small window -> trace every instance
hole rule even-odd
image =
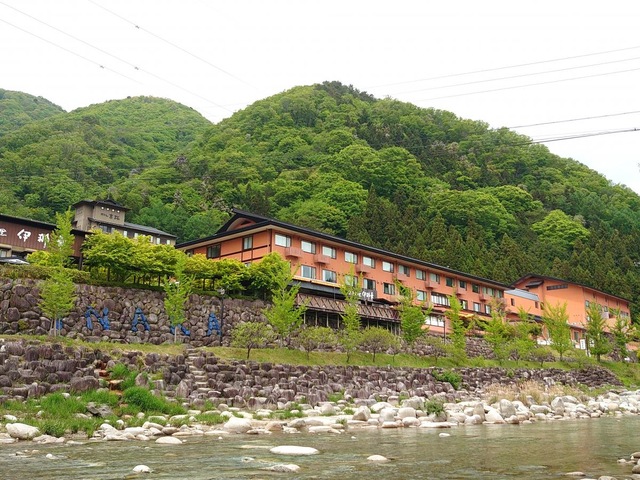
[[[515,306],[515,299],[511,298],[510,300],[511,306]]]
[[[491,306],[489,305],[485,305],[485,313],[487,314],[491,314]]]
[[[323,276],[322,280],[326,282],[337,283],[337,275],[335,271],[325,270],[322,271]]]
[[[481,307],[480,303],[473,302],[473,311],[476,312],[481,312]]]
[[[474,293],[478,293],[480,292],[479,285],[475,284],[472,284],[472,292]]]
[[[127,230],[123,230],[122,235],[124,236],[122,237],[129,238],[128,232]]]
[[[368,290],[375,290],[376,286],[375,280],[371,279],[363,278],[363,289]]]
[[[219,258],[221,254],[221,244],[215,244],[210,246],[209,247],[208,245],[206,254],[207,258]]]
[[[277,246],[286,247],[290,247],[291,245],[291,237],[284,235],[280,234],[276,234],[275,237],[275,243]]]
[[[395,295],[395,285],[391,283],[384,283],[383,286],[383,290],[384,294],[391,295]]]
[[[372,257],[364,256],[362,258],[362,264],[371,268],[375,268],[375,261]]]
[[[461,301],[460,299],[461,308],[465,310],[468,310],[468,301],[463,299]]]
[[[425,280],[426,278],[426,272],[422,270],[416,269],[415,273],[416,277],[416,279],[421,280]]]
[[[393,263],[387,262],[388,261],[383,261],[382,264],[382,270],[386,272],[394,272],[394,267]]]
[[[301,276],[305,278],[311,279],[315,279],[316,277],[316,271],[315,267],[311,266],[303,265],[301,267]]]
[[[344,275],[344,282],[346,286],[357,287],[358,285],[358,277],[353,275]]]
[[[336,249],[332,247],[327,246],[323,246],[322,249],[322,254],[331,258],[335,259],[336,257]]]
[[[314,254],[316,253],[316,244],[313,242],[305,241],[307,240],[302,240],[301,243],[301,250],[304,252]]]
[[[539,302],[537,301],[535,301],[535,308],[538,309],[539,307]]]
[[[410,276],[410,268],[407,266],[403,265],[399,265],[398,268],[400,274],[406,276]]]
[[[423,302],[427,300],[427,295],[425,291],[417,290],[416,292],[416,296],[417,300]]]
[[[430,273],[430,281],[436,283],[440,284],[440,275],[435,273]]]
[[[459,288],[463,290],[466,290],[467,288],[467,282],[465,281],[460,280],[459,283]]]
[[[449,287],[453,287],[455,282],[454,283],[454,279],[450,277],[446,277],[446,286]]]
[[[253,236],[247,236],[243,238],[243,250],[251,250],[253,247]]]
[[[349,263],[356,264],[358,260],[358,258],[357,254],[350,252],[346,251],[345,250],[344,255],[345,262]]]

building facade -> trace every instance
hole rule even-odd
[[[444,314],[449,308],[451,296],[455,296],[461,304],[463,317],[479,316],[489,318],[492,309],[504,303],[504,295],[507,285],[423,261],[251,213],[235,210],[232,218],[213,236],[180,244],[176,247],[190,254],[203,254],[211,260],[236,259],[246,264],[259,261],[269,253],[276,252],[290,262],[294,279],[300,283],[302,299],[307,305],[307,322],[337,326],[342,308],[342,295],[339,288],[340,283],[357,282],[361,290],[361,314],[365,324],[383,324],[396,331],[399,321],[396,306],[398,302],[397,282],[415,291],[415,302],[432,306],[431,313],[424,322],[431,332],[445,334],[450,327]]]

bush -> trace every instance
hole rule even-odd
[[[144,412],[158,412],[173,415],[185,413],[185,410],[180,406],[176,404],[168,402],[167,400],[156,396],[151,393],[151,391],[143,387],[130,387],[123,392],[123,401],[130,405],[138,408]]]
[[[452,371],[442,371],[434,370],[431,375],[438,381],[443,382],[447,382],[457,391],[461,385],[462,379],[460,375]]]
[[[438,400],[428,400],[425,404],[425,410],[427,414],[432,415],[430,414],[439,415],[443,413],[444,413],[444,407],[442,402]]]

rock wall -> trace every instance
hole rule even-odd
[[[76,285],[77,298],[74,309],[63,321],[59,335],[91,341],[117,341],[125,343],[147,343],[158,344],[174,340],[164,308],[164,293],[159,291],[87,285]],[[41,281],[26,279],[15,280],[0,278],[0,333],[12,334],[19,333],[39,335],[47,334],[51,326],[51,320],[43,316],[38,306],[39,298],[38,286]],[[186,307],[186,320],[182,328],[178,327],[178,339],[196,346],[219,344],[220,338],[217,331],[212,329],[209,320],[211,312],[215,314],[218,322],[222,319],[222,303],[219,297],[193,294]],[[261,310],[267,305],[261,301],[250,301],[224,298],[224,321],[222,325],[223,344],[228,344],[231,330],[237,322],[264,319]],[[97,315],[90,315],[87,321],[86,314],[91,306]]]
[[[458,390],[442,379],[443,371],[437,367],[424,369],[412,368],[342,366],[299,366],[243,361],[223,362],[210,352],[188,347],[183,354],[173,356],[135,351],[117,351],[107,353],[99,349],[64,346],[59,343],[43,343],[35,341],[0,342],[0,402],[11,399],[22,400],[57,391],[80,391],[106,385],[108,369],[119,363],[127,364],[131,369],[146,373],[151,387],[169,397],[175,397],[191,405],[199,405],[208,400],[215,404],[254,408],[292,401],[314,405],[327,400],[334,394],[359,399],[423,396],[429,398],[437,395],[451,401],[464,399],[469,395],[474,395],[491,384],[514,385],[526,380],[535,380],[546,385],[557,383],[568,385],[582,384],[591,387],[620,384],[616,377],[606,369],[594,367],[581,370],[536,369],[466,368],[454,370],[462,378]]]

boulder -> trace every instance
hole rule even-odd
[[[178,445],[183,443],[181,439],[171,436],[164,436],[166,437],[161,437],[156,440],[155,443],[159,444],[172,445]]]
[[[9,423],[5,425],[7,432],[12,438],[20,440],[30,440],[40,435],[39,428],[35,427],[21,423]]]
[[[234,417],[230,417],[228,421],[223,425],[223,430],[232,433],[236,433],[240,434],[248,432],[252,427],[251,421],[249,419]]]
[[[270,452],[274,454],[289,455],[314,455],[319,453],[319,451],[313,447],[295,446],[285,445],[271,448]]]

